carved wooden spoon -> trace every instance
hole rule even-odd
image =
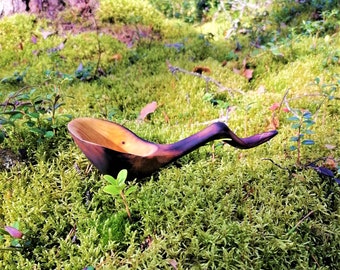
[[[160,168],[189,153],[210,141],[220,139],[234,147],[244,149],[255,147],[273,138],[278,132],[275,130],[258,134],[245,138],[240,138],[230,130],[228,126],[220,121],[212,124],[201,131],[193,135],[172,144],[158,144],[144,140],[125,127],[116,123],[105,120],[90,118],[78,118],[71,121],[68,125],[68,129],[75,142],[85,155],[101,173],[111,175],[116,177],[119,171],[123,169],[128,169],[128,179],[141,178],[152,174]]]

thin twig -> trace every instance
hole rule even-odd
[[[242,94],[244,94],[243,90],[242,92],[241,90],[228,88],[223,85],[219,82],[212,78],[196,72],[193,72],[183,69],[182,68],[173,66],[167,60],[167,64],[168,68],[172,74],[175,74],[176,72],[180,72],[194,76],[201,78],[205,80],[207,84],[211,82],[215,84],[220,89],[219,92],[228,91],[231,96],[233,96],[233,91],[236,91]]]
[[[280,103],[279,107],[277,111],[280,112],[281,108],[282,108],[283,102],[287,101],[286,100],[286,96],[288,95],[289,89],[287,89]],[[273,124],[274,120],[274,119],[276,115],[276,110],[275,110],[272,115],[271,123],[272,122]]]
[[[283,100],[285,103],[286,107],[292,114],[300,119],[299,115],[297,114],[295,110],[291,108],[286,97],[286,94],[283,99]],[[285,93],[288,93],[288,89],[287,92]]]
[[[309,213],[300,220],[299,221],[293,228],[289,230],[288,235],[294,232],[297,227],[306,219],[312,214],[314,213],[314,210],[311,210]]]
[[[270,162],[281,169],[288,171],[290,173],[292,172],[287,168],[283,167],[280,165],[274,162],[272,159],[268,158],[262,158],[262,160],[270,161]]]
[[[120,194],[121,197],[125,206],[126,212],[128,216],[129,221],[132,222],[131,213],[127,202],[126,197],[123,191],[121,191]]]

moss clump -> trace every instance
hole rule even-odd
[[[112,1],[108,0],[102,0],[97,14],[98,17],[101,21],[119,24],[136,24],[151,25],[157,29],[161,28],[164,17],[151,5],[146,1],[140,0],[132,2],[127,0]]]
[[[17,223],[29,245],[13,247],[9,235],[0,240],[0,269],[81,269],[91,265],[99,269],[167,269],[175,265],[180,269],[194,268],[201,269],[339,269],[340,256],[339,185],[333,178],[311,169],[311,163],[326,168],[339,178],[339,66],[340,37],[335,25],[324,33],[308,32],[307,25],[300,24],[299,18],[312,20],[308,12],[284,21],[286,25],[279,25],[280,19],[291,14],[276,2],[274,6],[260,7],[270,12],[257,17],[254,9],[246,9],[238,28],[228,40],[224,36],[233,24],[225,19],[226,12],[238,19],[239,14],[228,8],[214,20],[198,25],[188,25],[182,20],[166,20],[146,1],[103,1],[96,18],[98,28],[85,25],[80,17],[72,33],[60,25],[26,15],[0,19],[0,104],[1,157],[0,172],[0,228]],[[245,151],[236,149],[216,141],[200,148],[145,179],[127,184],[138,185],[138,191],[127,198],[132,215],[131,224],[122,210],[122,205],[103,191],[106,182],[76,146],[67,132],[68,118],[63,115],[110,119],[127,127],[143,138],[159,143],[173,143],[201,130],[213,121],[227,121],[229,127],[242,137],[276,128],[280,133],[267,144]],[[297,129],[289,119],[293,114],[284,108],[287,104],[283,103],[281,111],[277,108],[288,88],[287,103],[293,109],[311,113],[313,122],[304,136],[316,144],[301,146],[300,157],[289,147],[296,144]],[[196,67],[205,67],[211,73],[202,73],[228,88],[230,92],[200,77],[178,71],[172,73],[167,64],[192,72]],[[140,110],[155,100],[159,107],[143,121],[137,121]],[[24,158],[19,152],[22,148],[29,149],[30,158]],[[244,76],[245,68],[253,71],[251,79]],[[37,126],[49,133],[32,133]],[[59,95],[57,103],[46,102]],[[8,167],[7,160],[14,160]],[[73,19],[65,15],[64,20]],[[45,31],[55,33],[48,36]]]

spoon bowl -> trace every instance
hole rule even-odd
[[[116,177],[119,171],[123,169],[128,169],[128,179],[141,178],[148,176],[155,172],[162,167],[187,154],[213,140],[220,139],[234,147],[242,149],[247,149],[255,147],[268,141],[278,134],[276,130],[258,134],[245,138],[239,138],[236,134],[231,131],[227,125],[221,122],[214,123],[197,133],[177,142],[170,144],[159,144],[147,141],[141,138],[131,131],[123,126],[111,121],[91,118],[78,118],[71,121],[68,125],[68,129],[74,141],[85,155],[102,174],[108,174]]]

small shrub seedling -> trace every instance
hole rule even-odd
[[[118,174],[116,179],[113,177],[109,175],[104,175],[104,179],[108,181],[110,185],[105,186],[103,190],[107,193],[112,195],[113,197],[120,196],[125,207],[129,220],[131,221],[131,213],[128,204],[127,198],[129,195],[137,190],[137,186],[132,186],[127,188],[127,186],[125,182],[127,177],[127,173],[128,173],[126,169],[122,169]]]
[[[297,157],[296,164],[301,166],[301,152],[302,146],[309,146],[315,144],[314,140],[306,137],[315,133],[311,129],[315,122],[313,119],[314,115],[319,111],[323,103],[328,100],[330,101],[334,99],[334,95],[338,88],[338,84],[321,84],[319,78],[315,78],[314,84],[320,89],[321,94],[324,98],[319,104],[317,109],[313,115],[310,111],[301,109],[294,109],[290,108],[288,103],[285,97],[284,98],[286,105],[289,110],[293,115],[287,119],[292,122],[291,128],[297,131],[297,133],[289,139],[293,142],[295,143],[289,147],[291,151],[297,151]]]
[[[296,161],[297,165],[301,165],[301,147],[305,145],[313,145],[315,144],[314,140],[310,139],[306,139],[306,135],[310,135],[315,133],[311,130],[311,128],[315,123],[312,119],[313,115],[309,112],[307,111],[305,112],[301,110],[295,110],[293,111],[292,111],[294,115],[288,118],[289,121],[292,121],[292,126],[291,124],[292,129],[296,130],[297,131],[296,135],[291,137],[290,141],[294,143],[294,144],[290,146],[290,150],[293,151],[297,150],[297,159]]]
[[[0,114],[0,144],[4,141],[6,137],[18,139],[25,142],[29,145],[33,146],[43,141],[54,137],[59,129],[63,128],[66,122],[72,118],[72,116],[68,114],[57,114],[57,110],[64,104],[61,100],[62,98],[57,88],[55,89],[45,95],[37,94],[37,89],[33,88],[27,92],[23,91],[27,88],[23,88],[15,92],[13,92],[8,95],[4,102],[0,104],[1,109]],[[9,134],[14,134],[14,136],[9,136]],[[32,136],[27,137],[27,133]],[[24,131],[24,135],[20,134]]]
[[[227,109],[229,106],[228,102],[217,98],[215,98],[214,94],[208,92],[204,94],[203,99],[204,101],[209,102],[214,106],[217,106],[222,109]]]

